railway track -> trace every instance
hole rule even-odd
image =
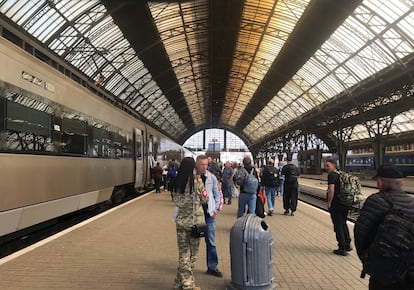
[[[325,211],[328,211],[327,203],[326,199],[322,198],[319,197],[306,192],[300,192],[299,195],[299,200],[313,206]],[[348,215],[348,220],[352,222],[356,221],[359,215],[359,211],[360,211],[359,207],[352,207],[349,212]]]

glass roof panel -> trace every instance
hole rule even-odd
[[[396,134],[414,130],[414,110],[409,110],[394,117],[390,130],[389,135]],[[352,135],[350,141],[356,141],[361,139],[365,139],[370,137],[367,129],[364,125],[358,125],[354,127]]]
[[[5,0],[0,2],[0,12],[5,14],[52,50],[93,79],[101,72],[106,78],[103,85],[106,89],[123,99],[140,113],[144,114],[150,118],[156,118],[163,113],[156,109],[168,107],[170,103],[164,95],[160,95],[158,86],[155,82],[151,82],[152,77],[145,68],[111,17],[107,13],[105,8],[98,0],[88,1],[80,0],[64,1],[23,1]],[[185,127],[178,115],[172,109],[169,119],[163,121],[168,123],[168,127],[177,129],[169,131],[173,137],[177,137],[184,131]],[[142,102],[144,97],[153,100],[157,96],[157,107],[151,106],[151,102]],[[133,86],[142,93],[131,93]],[[144,111],[139,110],[145,105]]]
[[[256,121],[260,117],[265,116],[267,111],[271,110],[280,117],[282,113],[287,115],[284,119],[283,125],[300,116],[299,111],[303,104],[300,99],[305,97],[320,96],[319,101],[315,102],[313,106],[334,97],[353,86],[406,56],[414,51],[414,31],[412,22],[408,24],[407,19],[414,19],[413,1],[389,1],[369,0],[362,3],[345,21],[297,73],[297,77],[292,78],[282,90],[284,94],[278,93],[274,98],[276,102],[270,102],[245,129],[244,133],[256,131],[260,131],[260,139],[279,127],[277,126],[268,131],[261,125],[271,120]],[[286,88],[291,86],[292,81],[303,88],[303,94],[297,95],[297,92]],[[288,105],[281,109],[272,105],[282,98],[286,98]],[[309,86],[316,91],[311,95],[305,96]],[[306,107],[307,112],[313,107]],[[403,32],[403,28],[409,29]],[[292,110],[287,110],[290,106]]]
[[[231,70],[233,74],[237,74],[238,78],[245,79],[254,78],[260,82],[236,82],[231,79],[235,78],[231,74],[229,82],[231,88],[228,87],[226,93],[226,102],[221,119],[221,124],[235,125],[246,107],[239,107],[237,103],[248,103],[273,62],[277,56],[305,9],[309,1],[305,0],[296,1],[292,0],[279,1],[267,0],[246,0],[241,22],[241,25],[234,58]],[[247,89],[252,92],[249,94],[241,94]],[[250,55],[250,59],[245,58]]]
[[[37,17],[33,24],[28,31],[34,36],[43,42],[46,39],[57,30],[64,24],[66,20],[54,10],[50,8],[50,10],[46,12],[42,15]],[[41,24],[45,22],[49,23],[49,25],[43,25]]]
[[[29,19],[36,10],[43,6],[45,1],[34,1],[28,0],[26,1],[9,1],[1,3],[1,11],[8,17],[13,21],[20,25],[20,26]]]
[[[410,110],[408,111],[403,113],[396,116],[395,117],[392,124],[390,132],[391,134],[409,131],[413,131],[414,129],[414,110]]]
[[[259,139],[298,117],[321,103],[337,96],[385,68],[400,61],[414,52],[414,0],[364,0],[336,31],[282,89],[259,114],[262,119],[255,119],[245,128],[245,132],[250,132],[254,138]],[[105,75],[104,87],[119,97],[160,126],[180,136],[185,126],[138,57],[105,9],[98,0],[86,1],[82,0],[64,1],[2,0],[0,4],[0,11],[92,79],[101,72]],[[309,1],[283,0],[246,0],[241,23],[241,27],[228,83],[221,123],[227,126],[235,125],[263,79],[307,5]],[[148,4],[178,80],[195,124],[200,125],[205,123],[208,73],[208,0]],[[411,112],[396,117],[392,126],[393,131],[412,130],[413,117]],[[170,109],[167,117],[161,116],[166,109]]]
[[[208,71],[207,60],[202,55],[207,55],[208,47],[208,0],[178,3],[149,3],[150,10],[167,53],[175,73],[183,95],[191,112],[193,121],[197,127],[206,122],[205,99],[208,99],[208,92],[204,92],[202,78],[206,83],[208,80]],[[195,97],[199,101],[195,103],[192,101]],[[206,97],[203,93],[207,93]]]

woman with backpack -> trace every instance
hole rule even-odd
[[[237,218],[243,216],[246,206],[248,207],[248,213],[255,214],[256,206],[257,195],[260,189],[259,185],[258,176],[256,169],[252,165],[252,161],[250,157],[246,156],[243,160],[243,167],[238,170],[235,176],[236,183],[240,186],[240,192],[238,200],[238,207]]]

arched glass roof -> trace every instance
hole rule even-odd
[[[60,56],[80,70],[92,79],[98,79],[100,72],[105,76],[104,87],[144,117],[162,129],[169,132],[173,137],[177,137],[185,130],[185,126],[147,69],[102,4],[98,0],[86,1],[82,0],[60,1],[50,1],[14,0],[0,2],[0,11]]]
[[[275,129],[283,126],[288,122],[298,118],[303,114],[343,92],[350,90],[360,82],[392,64],[402,62],[406,56],[412,56],[414,51],[414,12],[413,8],[414,2],[410,1],[381,1],[369,0],[362,3],[345,21],[322,46],[255,118],[245,129],[245,134],[259,139]],[[411,124],[404,128],[408,130],[413,130],[414,120],[411,114],[402,114],[397,118],[405,120],[404,124]],[[353,136],[359,139],[370,137],[357,130],[359,133]],[[393,126],[391,134],[401,130]]]
[[[137,27],[129,27],[130,34],[113,18],[115,13],[124,7],[141,9],[143,1],[65,0],[61,1],[3,0],[0,4],[0,12],[36,38],[46,47],[81,71],[93,81],[104,75],[103,87],[144,118],[177,140],[181,140],[186,131],[197,131],[204,128],[211,128],[215,117],[218,113],[218,127],[229,128],[239,132],[253,145],[306,116],[327,103],[340,97],[352,99],[354,93],[364,81],[380,77],[381,72],[396,66],[404,68],[414,57],[414,0],[379,0],[349,1],[356,3],[340,22],[321,42],[317,49],[313,50],[306,46],[296,48],[304,60],[284,59],[286,47],[294,42],[295,35],[300,35],[301,28],[315,9],[324,5],[325,1],[295,0],[255,0],[216,2],[207,0],[187,1],[148,1],[148,13],[156,33],[155,37],[156,43],[150,43],[140,52],[131,39],[135,29],[139,29],[140,19],[135,19]],[[390,134],[413,130],[413,105],[393,118]],[[155,71],[142,56],[142,51],[149,51],[158,43],[162,44],[165,56],[153,55],[154,59],[167,57],[170,67],[162,67],[163,71]],[[230,20],[235,20],[237,27],[234,45],[227,56],[231,59],[227,68],[223,65],[223,80],[214,79],[215,68],[226,62],[226,57],[220,58],[220,51],[226,48],[225,43],[232,33]],[[278,89],[270,90],[269,85],[280,72],[276,68],[288,67],[290,63],[297,62],[298,67]],[[226,8],[226,3],[240,13],[239,18],[231,15],[216,20],[211,14],[215,5]],[[371,109],[362,105],[355,98],[355,108],[342,114],[346,117],[355,117]],[[369,138],[368,131],[357,124],[352,139]],[[160,77],[173,73],[175,83],[168,83],[169,87],[160,84]],[[322,14],[313,31],[312,37],[316,38],[326,19]],[[223,86],[223,97],[218,96],[214,86]],[[223,38],[212,37],[218,30],[223,31]],[[219,28],[210,26],[219,22],[223,25]],[[188,108],[189,116],[184,116],[184,107]],[[178,95],[184,97],[182,104]]]

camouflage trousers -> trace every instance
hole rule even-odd
[[[185,290],[192,290],[195,286],[193,272],[197,258],[197,254],[199,249],[200,239],[195,238],[191,237],[191,229],[187,229],[179,226],[177,226],[176,230],[177,236],[177,240],[179,256],[178,268],[177,269],[177,274],[175,279],[173,288],[176,290],[180,289]]]

